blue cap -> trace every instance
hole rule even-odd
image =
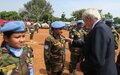
[[[51,26],[51,27],[56,28],[63,28],[65,25],[65,23],[61,21],[56,21],[52,23]]]
[[[84,24],[83,20],[79,20],[78,19],[77,24]]]
[[[115,21],[112,19],[107,19],[106,18],[105,23],[113,23]]]
[[[0,28],[0,32],[4,32],[8,31],[19,32],[25,31],[25,25],[23,21],[11,21],[13,22],[9,22],[5,24],[4,25],[4,26]]]

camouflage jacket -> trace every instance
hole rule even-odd
[[[76,28],[72,29],[69,33],[69,37],[74,40],[73,41],[71,44],[72,45],[68,47],[70,47],[70,50],[76,49],[77,47],[77,49],[81,47],[80,44],[81,41],[84,42],[84,39],[87,34],[87,32],[82,29],[80,31]]]
[[[119,33],[114,29],[112,29],[113,36],[114,36],[115,48],[116,50],[118,48],[119,38]]]
[[[36,31],[35,30],[35,26],[34,25],[30,25],[29,27],[29,31],[32,32]]]
[[[84,40],[85,35],[87,35],[87,32],[82,29],[80,31],[76,28],[72,28],[74,29],[70,30],[69,35],[70,38],[73,39],[77,40],[78,39]]]
[[[4,48],[0,48],[0,75],[30,75],[29,68],[29,64],[32,63],[33,59],[33,54],[32,53],[33,51],[31,47],[26,45],[26,46],[23,47],[23,52],[21,56],[19,57],[14,56],[9,50],[6,49],[8,48],[2,47]]]
[[[61,37],[58,37],[54,35],[50,35],[45,39],[44,50],[44,58],[47,71],[51,71],[56,72],[63,70],[65,58],[65,43],[64,36],[61,35]]]

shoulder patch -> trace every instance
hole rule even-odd
[[[47,49],[50,47],[48,45],[44,45],[44,48]]]
[[[27,53],[27,55],[29,58],[31,54],[29,53]]]

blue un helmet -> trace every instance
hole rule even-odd
[[[83,20],[78,20],[77,23],[77,25],[82,25],[82,27],[84,23]]]
[[[60,28],[64,28],[65,24],[64,22],[60,21],[56,21],[52,23],[51,26],[52,28],[56,29]]]
[[[106,19],[105,21],[106,25],[108,23],[113,23],[115,21],[112,19]]]
[[[0,28],[0,32],[5,32],[10,31],[17,32],[21,32],[25,31],[25,25],[23,21],[11,21],[13,22],[9,22],[5,24],[4,25],[4,26]]]

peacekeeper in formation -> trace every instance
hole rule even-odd
[[[66,43],[65,38],[62,34],[62,30],[65,25],[65,23],[61,21],[56,21],[52,23],[51,26],[51,30],[54,32],[50,33],[50,35],[45,39],[44,48],[44,57],[46,68],[48,75],[62,75],[63,69],[64,69],[65,55],[65,41]]]
[[[33,39],[35,31],[35,25],[33,25],[34,23],[32,21],[30,27],[29,25],[30,37],[30,42],[33,42]]]
[[[112,19],[106,19],[106,22],[105,20],[106,25],[107,25],[112,28],[112,32],[114,37],[115,47],[115,60],[117,68],[118,74],[119,75],[120,75],[120,46],[119,48],[120,42],[119,33],[115,30],[116,29],[112,27],[114,22],[114,20]]]
[[[70,60],[69,69],[70,75],[76,75],[76,71],[75,73],[77,63],[81,62],[83,59],[83,53],[81,45],[78,41],[83,41],[84,43],[84,39],[87,34],[87,32],[83,30],[83,25],[84,27],[83,22],[83,20],[78,20],[77,23],[76,27],[74,27],[71,31],[70,29],[69,36],[73,41],[69,43],[70,47],[69,45],[70,49],[69,47],[71,53]]]
[[[118,47],[119,45],[119,34],[115,29],[113,26],[113,24],[114,20],[112,19],[106,19],[105,24],[109,26],[111,29],[114,37],[115,47],[115,63],[117,61],[117,57],[119,53]]]
[[[4,26],[0,28],[0,32],[3,32],[3,40],[2,44],[0,48],[0,75],[34,75],[33,66],[33,49],[29,46],[25,44],[25,25],[23,21],[12,21],[14,22],[9,22],[4,25]]]

